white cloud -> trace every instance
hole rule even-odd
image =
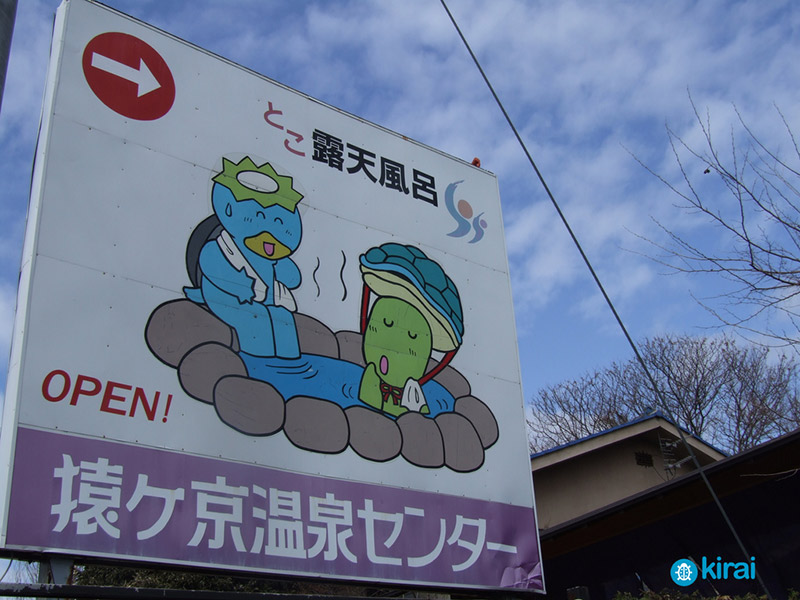
[[[708,106],[716,139],[724,140],[736,118],[733,103],[768,144],[792,150],[771,105],[777,102],[791,123],[800,123],[800,105],[795,101],[800,65],[798,61],[800,10],[794,3],[732,3],[726,2],[614,3],[463,0],[449,5],[608,289],[647,331],[651,322],[679,328],[692,326],[678,307],[690,301],[685,280],[663,280],[660,267],[644,257],[624,250],[646,247],[629,230],[655,240],[663,239],[650,218],[693,236],[702,229],[672,206],[678,199],[634,161],[625,147],[671,181],[678,175],[664,127],[665,121],[691,145],[703,142],[687,98],[688,88],[703,114]],[[579,328],[589,331],[603,319],[584,266],[506,123],[439,4],[431,1],[253,2],[227,3],[108,0],[110,4],[223,56],[327,102],[464,159],[480,156],[484,167],[499,175],[518,321],[565,319],[564,336]],[[3,241],[1,281],[16,283],[18,253],[27,194],[27,178],[41,102],[42,76],[48,53],[52,13],[59,0],[27,0],[20,5],[0,128],[0,139],[14,167],[3,167],[3,177],[17,186],[0,197]],[[711,180],[701,182],[712,193]]]
[[[44,0],[30,0],[19,4],[12,40],[12,45],[6,77],[0,122],[0,139],[4,139],[4,149],[10,154],[20,150],[18,143],[20,139],[19,134],[24,131],[28,132],[35,129],[39,117],[43,86],[43,75],[46,69],[50,47],[49,42],[52,31],[52,18],[46,19],[42,15],[53,14],[47,7],[53,4]]]

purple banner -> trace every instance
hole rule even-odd
[[[7,538],[8,547],[204,565],[237,570],[295,574],[385,582],[430,584],[446,587],[466,587],[543,589],[533,509],[493,502],[331,479],[111,442],[20,428],[17,440]]]

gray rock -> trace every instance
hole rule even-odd
[[[268,383],[236,375],[224,377],[218,381],[214,390],[214,405],[221,420],[238,431],[250,435],[265,436],[274,434],[282,429],[285,415],[285,400],[277,390]]]
[[[339,358],[339,346],[335,335],[326,325],[310,316],[300,313],[294,313],[295,322],[297,331],[299,344],[301,352],[330,357],[335,358]]]
[[[434,377],[434,381],[436,381],[446,388],[455,398],[466,396],[471,394],[471,388],[467,379],[457,370],[448,364],[443,370]],[[440,362],[433,358],[430,358],[427,367],[426,372],[430,371]]]
[[[169,366],[176,367],[193,348],[205,343],[213,342],[230,347],[236,346],[233,330],[209,311],[187,299],[179,299],[161,304],[152,312],[145,329],[146,343],[154,355]]]
[[[402,435],[402,455],[409,462],[420,467],[438,468],[444,465],[445,452],[441,432],[435,421],[416,412],[408,412],[398,417],[397,424]]]
[[[457,399],[454,407],[454,411],[466,417],[477,431],[484,449],[491,447],[497,440],[499,436],[499,428],[495,418],[488,406],[479,399],[469,395]]]
[[[484,463],[484,450],[479,435],[468,419],[459,413],[443,413],[437,416],[435,420],[441,431],[444,447],[445,464],[454,471],[461,472],[468,472],[476,470]]]
[[[302,396],[297,396],[287,400],[284,431],[288,439],[296,446],[303,449],[324,453],[340,453],[347,447],[349,438],[349,425],[343,409],[336,403],[321,399]]]
[[[352,331],[341,330],[335,334],[339,345],[340,358],[347,361],[357,364],[361,366],[366,366],[362,350],[362,334]]]
[[[228,347],[218,343],[207,343],[196,347],[186,354],[178,366],[178,373],[180,384],[186,393],[198,400],[212,404],[214,400],[214,387],[220,379],[228,375],[235,375],[246,376],[247,372],[244,364],[238,355]]]
[[[398,426],[395,420],[366,407],[353,406],[344,410],[349,424],[350,434],[349,442],[352,449],[359,455],[367,459],[378,462],[384,462],[396,457],[400,452],[403,440]]]

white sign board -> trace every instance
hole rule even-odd
[[[2,435],[3,464],[8,466],[0,544],[3,548],[111,557],[231,569],[461,588],[543,589],[511,296],[497,184],[494,175],[321,103],[102,6],[71,0],[59,8],[35,170]]]

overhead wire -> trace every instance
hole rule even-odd
[[[2,582],[9,571],[13,563],[13,559],[10,559],[7,566],[5,570],[0,578],[0,582]]]
[[[467,40],[445,0],[440,0],[441,4],[477,68],[518,142],[525,155],[580,255],[633,352],[636,359],[652,387],[659,403],[670,421],[675,425],[681,440],[693,462],[703,482],[746,561],[750,561],[751,557],[713,487],[681,427],[677,422],[651,372],[601,281],[560,206],[529,151],[524,141]],[[756,572],[757,579],[769,600],[774,600],[760,575]]]

